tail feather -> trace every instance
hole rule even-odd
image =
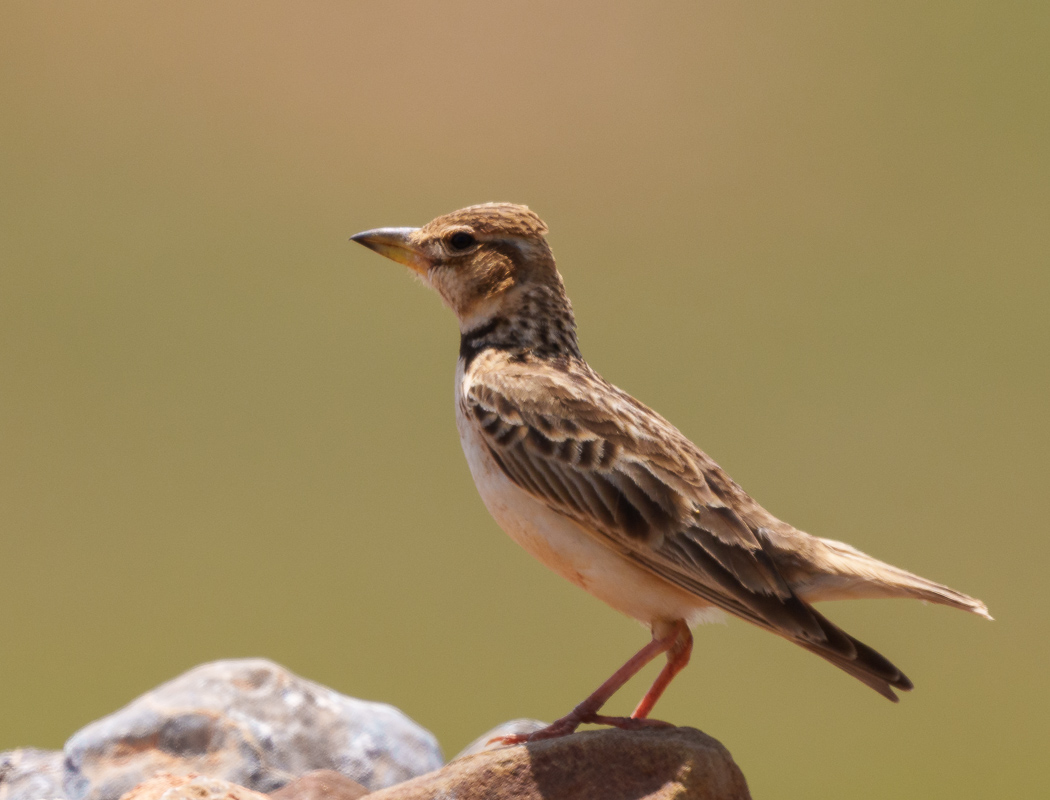
[[[871,688],[893,702],[899,702],[899,698],[892,687],[907,691],[914,687],[909,679],[897,670],[897,677],[892,681],[869,670],[865,665],[845,659],[834,653],[815,645],[804,642],[796,642],[803,647],[813,653],[820,656],[832,664]]]
[[[893,688],[909,692],[914,686],[904,673],[883,655],[844,631],[814,609],[812,611],[827,636],[826,642],[815,642],[797,639],[793,641],[851,675],[893,702],[897,702],[898,698]],[[848,647],[843,647],[842,640],[848,641]]]
[[[813,560],[818,568],[802,584],[794,587],[799,595],[809,602],[838,599],[885,598],[911,598],[948,606],[973,613],[988,619],[992,619],[985,604],[977,599],[938,583],[878,560],[844,543],[827,539],[816,539],[820,545],[819,556]]]

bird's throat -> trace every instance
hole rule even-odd
[[[469,364],[477,355],[488,349],[498,349],[515,355],[545,359],[564,357],[582,358],[577,341],[575,321],[569,301],[562,293],[552,292],[545,287],[535,287],[534,291],[522,293],[514,304],[508,304],[486,319],[479,322],[461,334],[460,356]]]

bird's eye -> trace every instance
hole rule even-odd
[[[448,240],[449,245],[452,250],[464,251],[476,244],[476,239],[469,233],[463,231],[459,231],[451,235]]]

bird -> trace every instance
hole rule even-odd
[[[770,514],[668,420],[600,376],[581,355],[573,310],[547,238],[548,226],[525,205],[486,202],[439,216],[421,227],[388,227],[361,231],[350,239],[406,267],[437,293],[459,322],[460,345],[455,377],[455,420],[470,472],[487,510],[509,536],[547,567],[649,629],[651,641],[568,714],[536,732],[496,738],[510,744],[568,735],[587,722],[631,729],[669,724],[648,717],[665,689],[690,660],[693,626],[732,615],[807,649],[893,701],[914,685],[892,662],[833,623],[813,606],[819,601],[868,598],[911,598],[949,606],[992,619],[984,602],[869,556],[848,544],[807,534]],[[629,679],[663,653],[666,663],[629,718],[601,715],[601,708]]]

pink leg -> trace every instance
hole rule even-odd
[[[597,713],[606,702],[629,680],[661,653],[672,651],[677,647],[680,652],[684,651],[684,660],[678,655],[676,662],[681,664],[665,678],[671,665],[672,654],[668,664],[642,702],[639,708],[652,696],[646,710],[646,715],[672,678],[688,661],[691,636],[685,623],[680,621],[675,624],[670,634],[659,638],[655,638],[631,658],[595,691],[568,714],[542,729],[531,734],[494,737],[491,741],[506,744],[518,744],[523,742],[569,735],[582,723],[606,724],[627,729],[665,726],[669,723],[645,719],[645,714],[639,715],[637,709],[632,717],[606,717]]]
[[[689,662],[692,649],[693,639],[688,627],[682,620],[676,623],[673,643],[667,651],[667,663],[634,711],[631,716],[636,719],[645,719],[651,711],[671,681]]]

